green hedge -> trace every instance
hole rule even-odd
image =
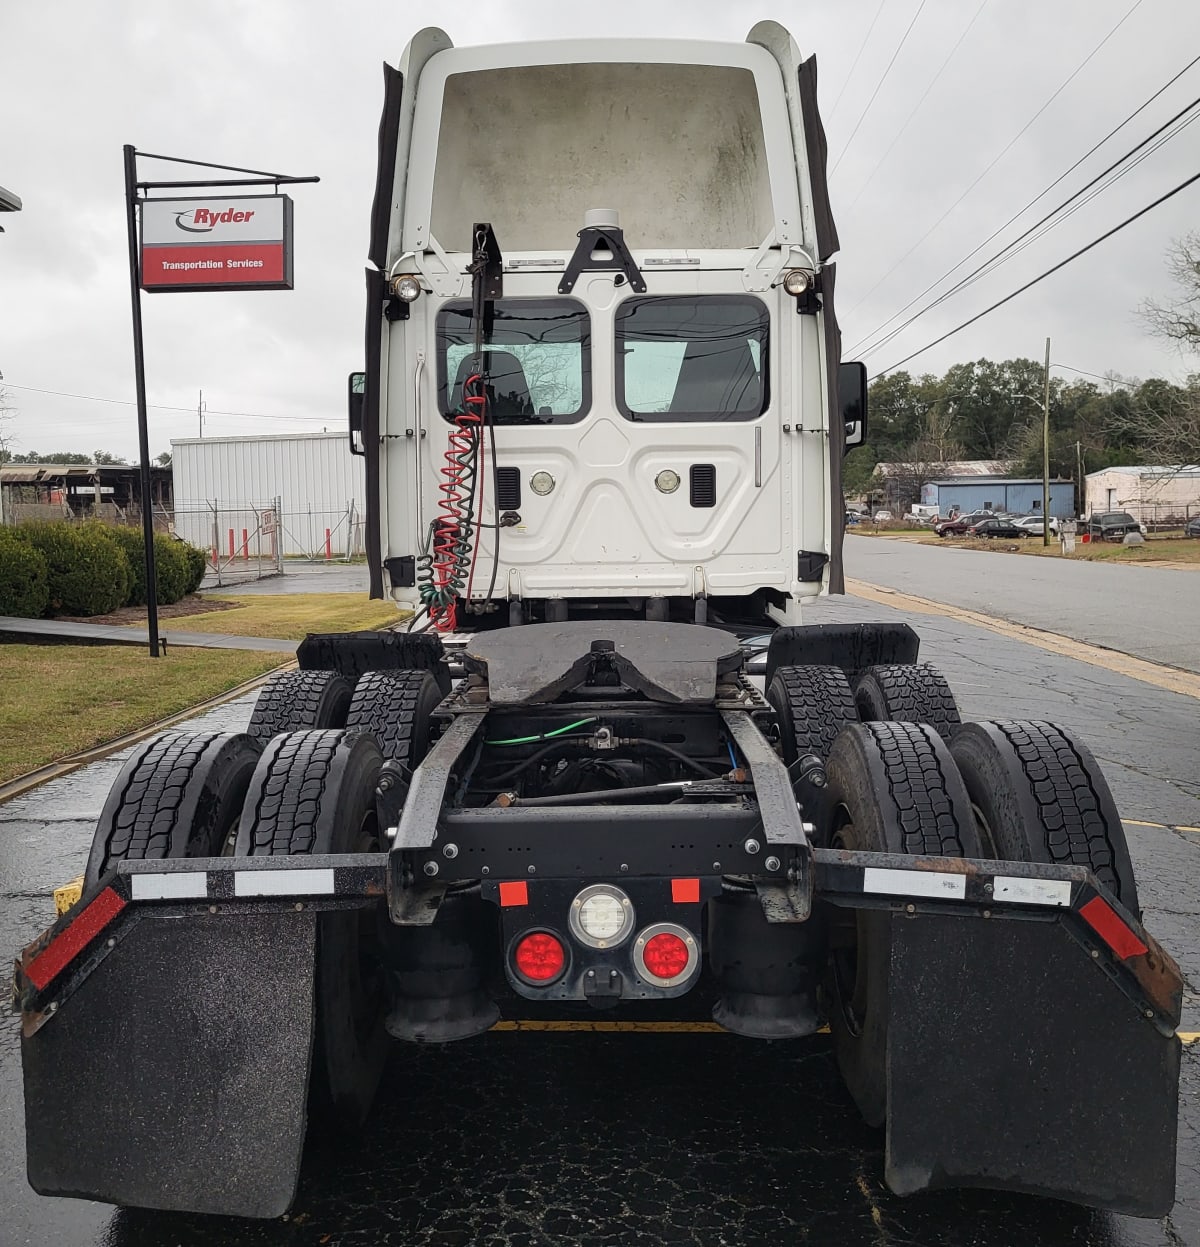
[[[203,578],[206,561],[205,553],[170,535],[155,534],[156,599],[159,603],[170,604],[178,601],[195,589]],[[146,604],[144,539],[142,529],[133,527],[112,527],[97,525],[121,545],[129,562],[131,573],[131,586],[125,604],[133,606]],[[195,562],[199,561],[199,576],[195,575]]]
[[[206,573],[208,564],[208,557],[207,552],[188,543],[182,542],[181,547],[188,563],[189,576],[186,593],[193,593],[198,589]]]
[[[109,613],[124,604],[129,594],[132,577],[130,563],[123,549],[103,525],[91,524],[78,526],[63,522],[29,522],[18,526],[16,531],[45,557],[48,571],[49,608],[52,613],[85,616]]]
[[[0,527],[0,615],[33,618],[41,617],[49,605],[48,565],[45,556],[13,529]]]

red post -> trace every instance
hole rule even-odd
[[[327,527],[325,530],[325,556],[327,561],[331,560],[332,556],[331,549],[331,530]]]
[[[248,561],[249,557],[248,550],[248,530],[243,527],[242,534],[242,555],[243,561]]]
[[[235,530],[231,527],[228,531],[229,549],[229,556],[231,560],[236,556],[235,538]]]

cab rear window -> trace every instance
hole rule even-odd
[[[470,301],[448,302],[437,315],[438,390],[440,411],[449,419],[461,412],[463,383],[475,370],[484,372],[492,419],[498,425],[571,423],[584,418],[591,401],[590,325],[586,306],[573,299],[496,299],[485,326],[482,361],[475,356],[475,327]]]
[[[652,422],[699,422],[751,420],[761,415],[768,405],[768,309],[758,298],[737,295],[635,297],[619,306],[616,317],[616,390],[619,410],[630,420]]]

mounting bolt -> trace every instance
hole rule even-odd
[[[530,876],[536,874],[536,866],[531,864],[527,867],[527,872]]]
[[[458,848],[456,844],[452,843],[447,843],[443,848],[443,856],[448,859],[455,859],[458,855]]]
[[[481,875],[486,876],[490,875],[490,868],[486,865],[481,868]]]
[[[1100,953],[1098,949],[1093,948],[1090,952],[1091,957],[1094,959],[1099,959]]]
[[[58,1007],[58,1001],[53,1001],[48,1004],[47,1009],[47,1013],[53,1013],[57,1011]]]
[[[982,915],[984,919],[990,919],[992,914],[990,909],[986,909],[982,911]]]
[[[106,941],[107,947],[111,948],[115,947],[116,943],[115,938],[111,937]]]
[[[591,979],[595,978],[595,970],[587,970],[587,977]]]
[[[758,853],[761,847],[759,842],[753,838],[749,838],[744,843],[743,847],[745,852],[749,855],[754,855]]]
[[[438,874],[439,868],[437,861],[427,861],[424,865],[423,869],[426,876],[432,877]]]
[[[779,870],[781,865],[780,859],[775,856],[768,856],[765,860],[764,865],[767,870],[773,872]]]
[[[905,912],[911,916],[916,914],[916,908],[915,904],[910,903],[905,906]]]
[[[712,865],[713,873],[720,873],[721,869],[721,864],[719,861],[715,861]]]
[[[626,863],[621,863],[619,866],[619,872],[623,874],[628,873],[629,869],[629,865]]]
[[[986,882],[984,885],[984,891],[990,894],[994,892],[994,886],[992,882]]]

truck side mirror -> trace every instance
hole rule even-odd
[[[841,413],[845,429],[845,450],[848,451],[865,443],[867,430],[867,371],[864,363],[855,361],[840,363],[838,378],[838,395]]]
[[[363,423],[365,396],[365,372],[352,372],[348,379],[348,410],[350,445],[351,453],[358,455],[365,455],[365,445],[363,435]]]

